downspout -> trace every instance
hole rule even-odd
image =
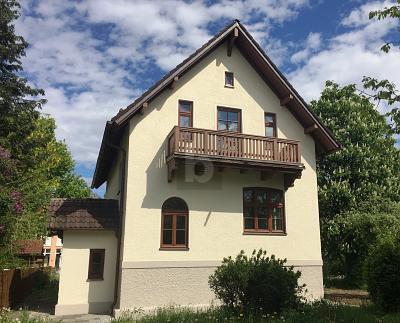
[[[114,310],[117,304],[118,300],[118,295],[120,279],[121,260],[120,258],[121,254],[121,250],[123,227],[123,222],[124,224],[123,218],[125,206],[125,186],[126,181],[125,177],[126,169],[126,150],[119,146],[106,142],[106,145],[122,153],[122,169],[120,173],[120,202],[119,215],[120,219],[119,224],[117,236],[118,240],[117,250],[116,273],[115,278],[114,299],[113,306]]]

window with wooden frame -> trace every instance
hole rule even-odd
[[[241,124],[241,110],[232,108],[222,107],[218,107],[217,110],[217,116],[218,120],[217,129],[219,130],[237,132],[241,132],[242,125]]]
[[[104,267],[105,253],[105,249],[90,249],[89,263],[88,278],[90,280],[101,280],[103,279]]]
[[[270,233],[283,234],[285,231],[284,204],[284,198],[283,191],[269,188],[243,188],[243,206],[244,228],[244,233],[263,233],[267,234]]]
[[[173,197],[166,200],[162,206],[161,233],[161,249],[173,249],[188,250],[188,208],[186,202],[182,199],[177,197]]]
[[[193,125],[193,101],[179,100],[178,109],[179,109],[178,116],[178,125],[181,127],[192,127]]]
[[[234,86],[234,76],[233,72],[227,72],[226,70],[225,75],[225,87],[228,87],[233,88]]]
[[[270,137],[276,137],[277,135],[276,118],[276,114],[272,113],[265,113],[265,136]]]

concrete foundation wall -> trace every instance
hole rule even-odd
[[[213,274],[219,263],[215,261],[159,262],[139,262],[125,263],[122,272],[122,282],[121,301],[120,308],[115,311],[117,316],[125,310],[136,308],[140,308],[146,311],[154,310],[158,307],[173,305],[178,305],[192,307],[207,307],[213,304],[218,306],[219,302],[215,297],[208,284],[209,275]],[[305,283],[307,291],[305,296],[309,300],[314,300],[323,297],[322,267],[320,262],[303,262],[304,265],[300,266],[298,261],[291,261],[288,265],[294,265],[296,270],[302,271],[302,276],[300,280],[300,284]]]

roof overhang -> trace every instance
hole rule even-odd
[[[107,180],[108,172],[114,160],[115,153],[109,144],[118,144],[125,126],[131,118],[148,107],[149,103],[167,88],[169,88],[187,72],[220,45],[229,39],[227,53],[229,55],[230,46],[235,45],[269,86],[281,101],[281,105],[287,108],[302,125],[307,133],[313,137],[316,143],[316,150],[318,154],[330,153],[339,149],[340,145],[329,130],[309,108],[304,100],[293,87],[241,23],[236,20],[226,27],[200,48],[156,83],[131,104],[119,111],[117,115],[107,122],[104,133],[93,179],[92,186],[97,188]]]

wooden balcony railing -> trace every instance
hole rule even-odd
[[[229,159],[247,159],[255,161],[263,161],[275,163],[290,164],[301,164],[301,158],[299,141],[259,136],[247,135],[239,133],[191,128],[186,128],[175,126],[168,136],[168,156],[178,154],[201,155],[205,157],[213,157]]]

